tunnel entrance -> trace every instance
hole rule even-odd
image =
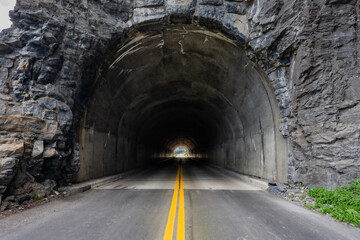
[[[213,31],[194,25],[174,25],[156,27],[146,27],[147,30],[133,29],[114,51],[108,53],[108,57],[99,70],[94,84],[91,89],[90,100],[84,114],[80,134],[80,150],[81,168],[77,175],[78,181],[109,175],[125,171],[173,156],[175,146],[183,145],[190,151],[192,156],[244,174],[285,182],[287,174],[286,142],[278,131],[278,109],[271,90],[268,86],[266,78],[247,57],[243,48],[219,32]]]

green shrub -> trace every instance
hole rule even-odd
[[[324,188],[313,188],[308,191],[309,196],[315,197],[315,205],[313,206],[309,205],[305,207],[312,209],[308,206],[319,210],[323,214],[329,213],[333,217],[338,220],[344,222],[353,223],[355,226],[360,227],[360,179],[352,180],[349,185],[338,188],[334,190],[328,190]]]
[[[40,196],[38,194],[34,194],[33,196],[33,200],[40,200]]]

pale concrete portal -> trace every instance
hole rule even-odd
[[[287,148],[286,141],[278,131],[279,111],[274,97],[265,76],[247,57],[243,48],[219,32],[190,24],[174,24],[146,26],[146,30],[132,30],[128,35],[109,55],[98,71],[95,83],[91,89],[90,101],[83,119],[80,137],[80,148],[81,166],[77,177],[79,181],[124,171],[172,156],[173,146],[185,143],[192,155],[220,166],[246,174],[266,179],[285,182],[287,178]]]

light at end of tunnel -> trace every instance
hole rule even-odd
[[[173,153],[174,153],[174,157],[179,158],[185,158],[189,157],[189,151],[187,147],[183,146],[179,146],[177,147],[176,147]]]

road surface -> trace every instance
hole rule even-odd
[[[360,239],[360,231],[322,215],[291,203],[241,180],[238,174],[207,165],[198,161],[188,160],[183,160],[181,165],[179,160],[174,159],[160,164],[155,167],[141,171],[119,180],[105,183],[92,190],[46,204],[0,220],[0,239],[5,240],[15,239],[48,240],[68,239],[85,240],[117,239],[124,240],[162,240],[168,234],[169,239],[220,240],[285,239],[324,240],[337,239],[341,240],[352,239]],[[175,216],[171,218],[171,210]],[[183,197],[183,207],[181,202]]]

